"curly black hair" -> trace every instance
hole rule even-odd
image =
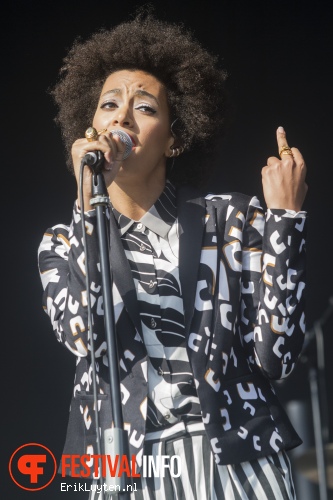
[[[218,65],[218,57],[203,48],[190,31],[182,23],[178,24],[159,20],[150,12],[139,12],[132,20],[124,22],[109,30],[102,29],[95,33],[86,41],[76,40],[64,59],[57,83],[50,91],[58,108],[58,112],[55,121],[60,127],[66,150],[68,168],[73,171],[70,155],[72,143],[78,138],[83,137],[94,116],[101,90],[106,79],[113,72],[124,69],[132,70],[140,70],[150,73],[165,85],[170,112],[171,120],[175,122],[173,131],[180,141],[186,153],[177,159],[173,169],[168,163],[167,176],[177,185],[187,184],[199,185],[208,179],[213,165],[213,157],[224,131],[226,118],[227,104],[225,83],[228,73]]]

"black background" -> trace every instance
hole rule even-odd
[[[56,2],[14,1],[7,3],[7,12],[2,17],[2,55],[1,60],[2,106],[1,158],[2,162],[2,309],[1,378],[4,398],[0,411],[3,417],[1,455],[5,477],[5,499],[31,498],[80,500],[88,495],[60,493],[60,477],[47,490],[31,493],[19,489],[9,478],[7,470],[10,456],[18,446],[31,442],[41,443],[50,448],[59,461],[64,441],[75,366],[74,357],[55,341],[49,320],[41,306],[42,289],[38,273],[37,252],[44,230],[55,223],[69,223],[76,190],[74,179],[66,169],[60,133],[53,121],[56,110],[46,90],[55,83],[58,71],[67,50],[78,36],[85,38],[101,27],[108,28],[129,18],[135,7],[144,3],[131,1],[115,2],[60,1]],[[307,325],[308,331],[322,316],[333,296],[332,252],[332,138],[333,39],[330,2],[318,1],[314,3],[293,0],[184,2],[179,1],[153,2],[160,17],[172,21],[181,21],[194,32],[206,48],[219,55],[229,74],[228,86],[234,103],[234,118],[227,135],[221,144],[220,167],[211,184],[211,190],[217,192],[235,190],[257,195],[262,202],[261,170],[269,156],[277,155],[275,131],[280,124],[286,128],[289,144],[302,150],[307,164],[309,189],[304,208],[309,214]],[[305,406],[295,423],[299,431],[311,415],[308,375],[310,364],[304,359],[285,383],[276,385],[287,410],[296,400]],[[324,337],[326,397],[328,401],[329,441],[332,441],[333,408],[331,394],[333,338],[333,319],[330,315],[322,329]],[[313,445],[312,422],[302,434],[307,446]],[[313,341],[310,350],[315,356],[316,345]]]

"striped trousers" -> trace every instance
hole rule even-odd
[[[201,432],[191,433],[186,429],[182,434],[161,440],[156,440],[157,433],[148,433],[146,438],[144,454],[157,461],[161,455],[180,458],[176,460],[181,464],[181,474],[177,477],[173,477],[168,468],[165,469],[165,477],[157,476],[149,477],[133,478],[133,490],[131,494],[131,500],[296,500],[290,464],[287,454],[283,451],[261,458],[232,465],[216,465],[206,435]],[[98,483],[94,480],[88,500],[102,500],[102,495],[92,488]],[[112,500],[118,498],[104,493],[104,500]],[[119,500],[123,497],[119,494]]]

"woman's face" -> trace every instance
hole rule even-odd
[[[162,83],[153,76],[140,70],[122,70],[113,73],[107,78],[102,89],[98,105],[93,121],[93,126],[98,130],[106,129],[110,131],[119,129],[128,133],[132,139],[134,146],[131,154],[124,162],[122,167],[117,176],[138,174],[143,175],[148,175],[161,169],[165,172],[166,158],[170,156],[170,147],[174,142],[174,138],[171,133],[170,124],[169,110],[165,88]]]

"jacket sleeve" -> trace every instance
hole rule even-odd
[[[87,240],[86,254],[83,247],[81,214],[75,203],[73,214],[73,218],[70,226],[59,224],[46,231],[38,249],[38,265],[43,288],[43,308],[50,318],[52,326],[58,340],[77,356],[88,356],[90,348],[88,338],[88,315],[85,262],[88,261],[89,267],[91,308],[96,357],[100,356],[105,353],[106,346],[104,338],[104,320],[101,287],[101,278],[98,254],[96,227],[96,218],[94,210],[85,213],[85,224]]]
[[[262,371],[270,379],[283,379],[291,373],[301,352],[305,333],[305,316],[304,311],[305,293],[305,249],[306,213],[275,209],[269,210],[264,214],[257,199],[253,198],[250,202],[246,218],[243,236],[241,308],[239,315],[239,325],[242,342],[248,353],[251,366]]]

